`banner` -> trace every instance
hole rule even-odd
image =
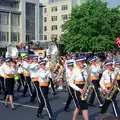
[[[34,51],[35,53],[38,57],[43,57],[41,58],[46,57],[46,50],[36,50]]]

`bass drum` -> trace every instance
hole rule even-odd
[[[7,47],[7,51],[5,57],[17,58],[18,56],[18,50],[15,46],[11,46],[11,45]]]

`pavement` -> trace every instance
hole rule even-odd
[[[31,103],[29,102],[30,98],[28,94],[26,97],[21,97],[21,93],[15,91],[15,102],[16,110],[11,110],[10,104],[8,108],[7,109],[4,105],[3,95],[0,94],[0,120],[49,120],[48,117],[47,112],[45,107],[43,111],[44,119],[37,118],[36,115],[38,107],[38,105],[37,98],[34,103]],[[54,114],[56,118],[56,120],[72,120],[73,110],[74,110],[74,106],[73,102],[71,103],[69,112],[65,112],[63,108],[64,108],[66,101],[67,101],[68,93],[64,91],[57,90],[57,95],[52,95],[51,91],[50,90],[49,97],[50,103]],[[90,106],[89,109],[89,120],[95,120],[95,117],[98,116],[100,109],[101,108],[97,107]],[[118,105],[120,109],[120,97],[118,94],[117,101],[118,99]],[[108,110],[108,112],[113,114],[112,111],[112,107],[110,106]],[[83,118],[81,114],[79,114],[79,120],[83,120]],[[98,103],[95,99],[95,105],[98,106]]]

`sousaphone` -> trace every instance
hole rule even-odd
[[[9,45],[7,48],[7,53],[6,51],[5,57],[17,58],[18,56],[18,50],[16,46]]]

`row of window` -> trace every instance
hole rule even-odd
[[[4,25],[8,25],[9,23],[9,14],[7,13],[0,13],[0,24]],[[19,20],[20,18],[19,17],[21,16],[14,14],[12,14],[11,17],[11,25],[15,25],[18,26],[19,24]]]
[[[7,32],[1,32],[0,30],[0,41],[8,41],[9,35],[9,33]],[[19,33],[17,32],[11,32],[11,41],[14,42],[15,40],[15,42],[19,41]]]
[[[51,38],[53,38],[57,40],[58,40],[58,35],[57,34],[53,34],[52,36],[51,34]],[[48,40],[47,35],[44,35],[44,40]]]
[[[68,5],[62,5],[61,8],[62,12],[64,10],[68,10]],[[55,12],[59,10],[58,9],[57,6],[55,6],[51,8],[51,12]],[[44,8],[44,13],[47,13],[47,8]]]
[[[53,31],[58,29],[57,25],[52,25],[51,28],[52,32]],[[47,26],[44,26],[44,31],[47,31]]]
[[[61,15],[62,20],[67,20],[69,16],[68,14],[64,14],[66,15]],[[57,16],[51,16],[51,21],[57,21],[58,20]],[[44,17],[44,22],[47,22],[47,17]]]

